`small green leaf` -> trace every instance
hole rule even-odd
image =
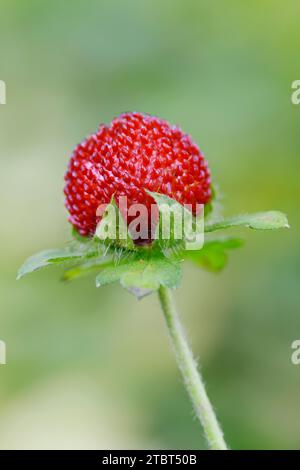
[[[122,286],[123,287],[139,299],[144,297],[159,289],[160,284],[158,280],[153,276],[145,274],[142,274],[138,272],[128,272],[123,275],[120,281]]]
[[[25,275],[32,272],[42,268],[50,265],[63,263],[67,261],[73,261],[82,258],[83,255],[81,251],[71,251],[67,249],[51,249],[43,251],[32,256],[26,260],[19,270],[17,275],[17,279],[21,278]]]
[[[96,229],[95,238],[100,240],[105,243],[109,245],[124,248],[130,250],[135,250],[135,246],[133,241],[128,231],[127,226],[123,218],[113,197],[112,198],[109,204],[107,204],[106,209]]]
[[[220,197],[219,190],[215,186],[211,185],[211,197],[210,202],[205,204],[204,209],[204,213],[205,219],[209,218],[217,211],[215,210],[219,210],[219,205]]]
[[[105,258],[101,259],[95,258],[66,270],[63,275],[62,280],[67,281],[72,281],[79,278],[85,277],[89,275],[111,266],[115,263],[112,258]]]
[[[84,244],[91,242],[91,238],[88,238],[90,237],[80,235],[76,229],[74,228],[76,227],[72,227],[71,233],[74,239],[79,242],[79,243]]]
[[[189,246],[189,249],[199,249],[202,247],[204,240],[204,211],[197,216],[194,216],[188,208],[182,205],[175,200],[163,194],[147,191],[148,194],[152,196],[158,206],[160,215],[159,224],[157,225],[155,237],[156,241],[155,245],[164,249],[176,247]]]
[[[221,220],[210,224],[206,224],[205,228],[205,232],[212,232],[212,231],[224,229],[236,226],[242,226],[258,230],[271,230],[283,228],[289,228],[288,221],[286,215],[281,212],[277,211],[270,211],[268,212],[263,212],[252,214],[247,214],[226,219]]]
[[[224,239],[209,240],[205,242],[204,247],[200,250],[190,251],[186,251],[184,255],[186,259],[193,261],[197,265],[210,271],[217,272],[221,271],[227,264],[228,258],[227,250],[235,249],[241,247],[243,244],[243,240],[236,238],[222,238]]]
[[[112,266],[109,267],[101,271],[96,277],[96,287],[100,287],[120,281],[121,278],[124,273],[129,269],[130,263],[123,263],[125,264],[120,264]]]
[[[178,260],[170,260],[161,256],[152,256],[147,259],[139,255],[125,263],[115,266],[110,266],[99,273],[96,278],[96,286],[98,287],[119,281],[121,285],[139,298],[140,298],[158,289],[160,285],[172,288],[178,287],[181,277],[181,262]]]

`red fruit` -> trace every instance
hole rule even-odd
[[[194,212],[195,204],[207,204],[211,198],[210,172],[204,157],[188,135],[184,134],[180,129],[159,118],[134,112],[123,114],[113,120],[109,126],[101,124],[97,133],[93,134],[76,147],[71,158],[65,178],[66,183],[64,191],[66,196],[66,206],[70,214],[69,220],[82,236],[93,236],[100,217],[96,215],[97,208],[101,204],[109,203],[113,195],[118,205],[119,196],[127,196],[127,205],[138,203],[146,205],[148,211],[154,202],[153,198],[147,194],[145,190],[162,193],[176,200],[182,204],[192,204]]]

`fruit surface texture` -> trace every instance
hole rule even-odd
[[[121,196],[127,196],[127,208],[134,204],[142,204],[148,208],[150,214],[151,205],[155,204],[153,198],[146,191],[156,192],[166,195],[182,204],[190,204],[193,212],[196,212],[196,204],[207,204],[211,198],[211,187],[210,174],[207,163],[198,147],[192,140],[190,136],[182,132],[180,128],[171,125],[166,121],[154,116],[134,112],[120,115],[108,125],[101,124],[97,132],[91,135],[76,147],[70,160],[65,177],[65,186],[66,206],[69,212],[69,220],[80,235],[90,237],[94,235],[98,223],[101,217],[97,211],[99,205],[108,204],[113,196],[118,206]]]

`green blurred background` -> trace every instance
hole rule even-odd
[[[246,247],[233,254],[225,272],[216,276],[187,265],[183,285],[177,299],[196,354],[200,359],[208,391],[222,423],[228,443],[233,449],[271,449],[300,448],[300,366],[291,365],[291,341],[300,338],[300,308],[299,285],[300,263],[298,202],[299,198],[300,106],[291,105],[291,82],[300,78],[299,1],[255,0],[248,2],[233,0],[224,2],[195,0],[73,1],[2,0],[0,8],[0,79],[7,81],[7,104],[0,107],[1,200],[0,337],[7,344],[7,365],[0,365],[0,448],[11,448],[126,448],[196,449],[205,447],[202,432],[194,418],[171,352],[157,299],[153,295],[139,302],[116,286],[96,290],[93,277],[67,286],[59,282],[60,270],[49,270],[15,283],[16,270],[27,256],[44,248],[61,246],[70,237],[62,191],[65,168],[73,147],[102,122],[108,122],[122,111],[135,110],[155,114],[177,124],[193,136],[208,159],[214,180],[222,189],[226,214],[277,208],[289,214],[292,230],[270,233],[246,232]]]

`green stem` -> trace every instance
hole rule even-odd
[[[179,367],[184,380],[185,386],[188,393],[193,404],[197,417],[200,421],[204,429],[207,440],[211,449],[216,450],[227,450],[226,444],[224,440],[222,431],[218,422],[212,406],[207,395],[206,390],[192,353],[185,336],[175,305],[171,291],[165,287],[161,286],[159,290],[159,297],[171,340],[176,356]]]

